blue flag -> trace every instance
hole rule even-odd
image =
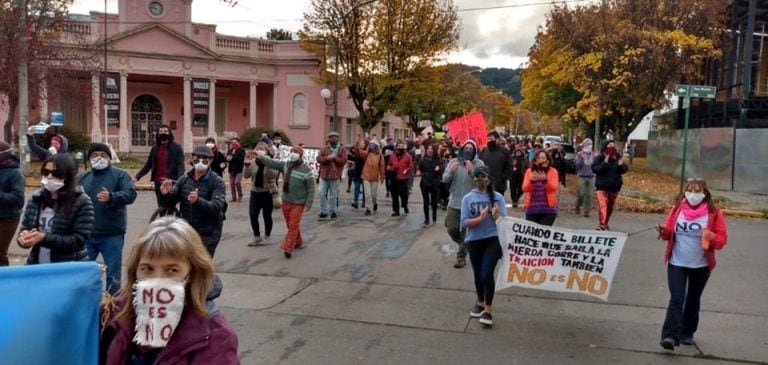
[[[98,363],[99,319],[99,308],[102,290],[99,266],[93,262],[72,262],[23,266],[0,267],[0,332],[0,362],[4,364],[27,364],[32,365],[63,364],[80,364],[89,365]]]

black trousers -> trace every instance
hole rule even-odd
[[[522,188],[523,176],[521,175],[514,175],[509,179],[510,191],[510,195],[513,203],[518,205],[520,198],[523,194]]]
[[[391,188],[392,208],[394,213],[399,213],[400,207],[402,204],[403,209],[408,209],[407,205],[408,203],[408,179],[401,180],[394,178],[392,181]]]
[[[265,236],[271,236],[273,224],[272,213],[273,209],[272,196],[271,192],[252,192],[250,193],[249,208],[249,214],[250,222],[254,236],[260,237],[259,214],[263,212],[263,217],[265,229]]]
[[[676,342],[688,338],[692,338],[697,330],[699,321],[700,300],[710,274],[709,267],[693,268],[682,267],[668,264],[667,271],[670,299],[662,329],[661,339],[671,338]]]
[[[420,185],[423,201],[424,222],[428,224],[430,222],[429,209],[431,206],[432,210],[432,220],[436,222],[436,215],[438,203],[439,187],[436,183],[435,185]]]
[[[557,216],[556,214],[526,214],[526,220],[534,222],[543,225],[549,226],[553,226]]]

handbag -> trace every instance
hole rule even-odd
[[[274,193],[276,194],[272,194],[272,200],[273,208],[276,209],[280,209],[282,205],[282,200],[279,193]]]

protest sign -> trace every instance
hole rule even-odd
[[[447,128],[450,135],[453,140],[459,140],[462,144],[470,139],[474,140],[480,149],[487,144],[487,132],[484,118],[481,112],[474,112],[452,120],[446,123]]]
[[[139,281],[134,287],[134,307],[136,315],[136,332],[133,341],[142,346],[147,346],[157,348],[165,347],[169,341],[179,322],[184,308],[184,283],[173,279],[161,278]]]
[[[317,162],[317,158],[319,154],[320,150],[318,149],[308,149],[304,148],[304,160],[307,165],[311,170],[314,177],[317,178],[319,175],[319,170],[320,166]]]
[[[99,320],[99,307],[102,291],[99,265],[94,262],[72,262],[23,266],[0,267],[0,316],[0,363],[5,364],[46,365],[51,364],[75,364],[94,365],[98,363]]]
[[[574,230],[564,228],[545,226],[517,218],[505,217],[497,222],[500,242],[502,247],[502,257],[496,277],[496,290],[515,286],[559,292],[579,293],[594,296],[607,301],[613,279],[627,235],[623,233],[606,231]]]
[[[277,150],[276,149],[276,154],[274,159],[278,161],[288,161],[290,153],[292,149],[292,146],[289,146],[281,144]]]

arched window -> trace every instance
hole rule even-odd
[[[296,126],[300,127],[309,126],[308,113],[307,96],[303,93],[298,93],[293,97],[292,104],[293,109],[292,116],[292,121],[291,126]]]

